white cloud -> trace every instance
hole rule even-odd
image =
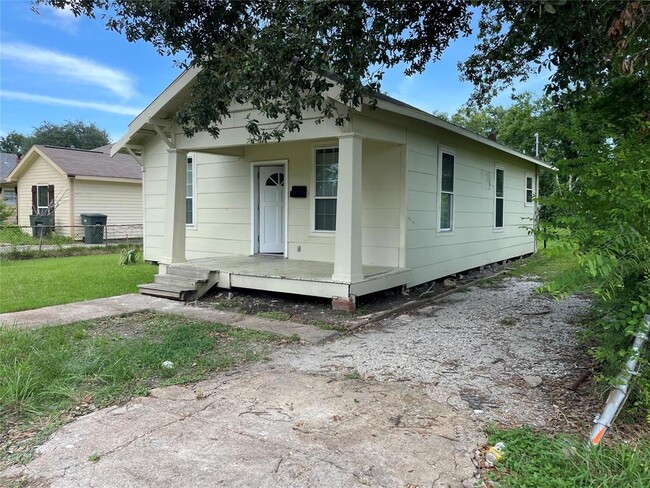
[[[65,6],[61,9],[52,7],[48,5],[38,7],[38,15],[37,19],[46,24],[55,27],[72,34],[76,33],[80,17],[76,17],[69,6]]]
[[[109,67],[88,59],[65,54],[22,43],[3,43],[0,47],[0,58],[20,64],[25,69],[57,76],[63,78],[68,82],[74,81],[104,88],[124,99],[132,98],[136,93],[133,79],[126,73],[120,70]]]
[[[0,98],[51,105],[65,106],[88,109],[117,114],[123,115],[136,116],[143,110],[141,108],[119,105],[105,103],[76,100],[53,97],[13,91],[4,90],[0,90]]]

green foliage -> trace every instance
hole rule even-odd
[[[120,253],[119,264],[123,266],[135,264],[139,261],[141,253],[138,249],[130,249],[126,248],[128,249],[123,249]]]
[[[378,93],[385,70],[404,62],[406,75],[422,72],[427,63],[438,58],[453,39],[468,34],[470,29],[470,6],[466,1],[440,2],[415,2],[404,0],[385,2],[365,1],[307,1],[263,0],[206,2],[178,0],[159,2],[135,2],[129,0],[35,0],[36,5],[45,4],[60,8],[67,6],[77,15],[101,16],[109,29],[123,33],[129,41],[143,40],[152,43],[162,55],[181,55],[180,66],[197,66],[202,68],[190,97],[176,117],[188,136],[202,130],[218,136],[217,124],[226,117],[232,101],[250,104],[277,123],[272,128],[262,127],[256,119],[249,120],[247,127],[252,139],[257,141],[280,139],[287,132],[299,130],[304,112],[311,109],[342,124],[347,114],[346,106],[360,107],[364,96]],[[336,91],[342,106],[335,103],[327,96],[335,81],[339,85]]]
[[[62,124],[54,124],[44,120],[40,125],[34,128],[32,134],[27,135],[12,131],[0,139],[0,149],[4,152],[24,154],[35,144],[85,149],[93,149],[111,143],[109,134],[92,123],[86,123],[82,121],[67,121]]]
[[[0,276],[0,313],[31,309],[136,292],[138,284],[151,282],[157,268],[151,264],[139,263],[129,266],[115,266],[120,255],[114,253],[100,255],[13,261],[3,261]]]
[[[27,137],[25,135],[21,134],[16,131],[11,131],[5,136],[0,137],[0,152],[3,152],[13,154],[25,154],[25,147],[29,148],[30,146],[27,141]]]
[[[4,200],[0,199],[0,227],[5,222],[11,217],[15,214],[15,209],[11,207],[7,206]],[[2,242],[2,240],[0,237],[0,242]]]
[[[623,444],[587,449],[585,439],[574,439],[561,436],[549,437],[526,428],[512,430],[490,429],[489,445],[499,442],[504,442],[503,457],[497,462],[493,471],[486,473],[487,477],[497,480],[502,487],[525,488],[595,487],[608,488],[645,488],[650,477],[650,440],[643,440],[634,445]]]

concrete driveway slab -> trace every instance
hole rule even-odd
[[[2,474],[4,478],[46,480],[52,488],[77,487],[177,487],[181,486],[274,487],[301,486],[341,487],[362,486],[432,486],[436,481],[443,486],[460,486],[463,479],[471,478],[474,468],[467,451],[464,434],[467,418],[404,384],[381,385],[357,380],[333,380],[329,376],[273,371],[251,371],[200,383],[188,388],[174,387],[153,391],[150,397],[131,400],[125,407],[102,409],[61,428],[37,453],[35,459],[23,468],[13,468]]]

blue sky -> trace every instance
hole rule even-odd
[[[101,19],[76,18],[69,12],[40,6],[40,14],[33,13],[29,0],[2,0],[0,4],[0,136],[14,130],[23,133],[31,133],[34,127],[46,120],[57,124],[67,120],[91,122],[108,131],[114,141],[126,131],[129,122],[161,92],[180,72],[173,62],[173,58],[160,56],[151,45],[143,42],[129,43],[119,34],[106,30]],[[422,75],[406,77],[398,67],[386,74],[381,88],[388,94],[427,111],[453,112],[467,100],[472,88],[470,84],[459,82],[456,63],[472,52],[473,39],[459,39],[444,54],[441,60],[430,65]],[[519,88],[537,92],[543,87],[544,79],[539,77]],[[509,92],[498,97],[496,103],[508,104]]]

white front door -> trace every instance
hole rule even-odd
[[[258,197],[259,207],[259,253],[284,253],[285,248],[284,237],[285,233],[284,224],[285,176],[283,166],[259,166],[259,193]]]

